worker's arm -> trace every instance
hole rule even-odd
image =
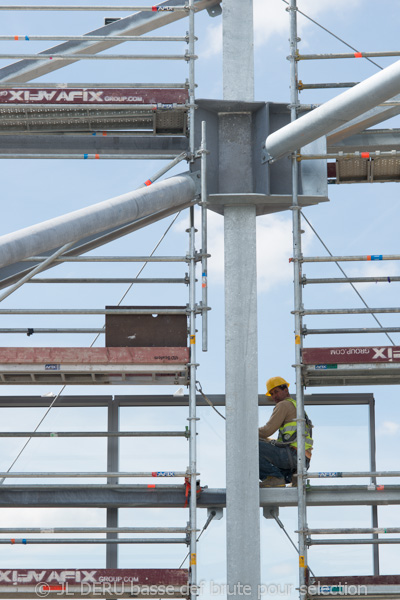
[[[269,420],[265,426],[259,428],[259,438],[266,440],[270,436],[276,432],[284,423],[291,405],[289,402],[282,401],[278,403],[275,407],[271,416]]]

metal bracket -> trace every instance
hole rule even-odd
[[[279,515],[279,507],[277,506],[275,507],[264,507],[263,510],[263,517],[267,519],[274,519],[278,517]]]
[[[272,157],[271,156],[267,151],[265,147],[265,143],[262,144],[261,157],[261,163],[264,164],[270,161]]]
[[[216,5],[216,6],[208,8],[207,7],[207,11],[210,17],[216,17],[221,15],[222,13],[222,8],[220,5]]]
[[[223,508],[216,508],[210,507],[212,508],[207,508],[207,514],[209,517],[212,513],[216,513],[213,516],[213,520],[221,520],[223,517]]]

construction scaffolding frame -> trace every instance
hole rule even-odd
[[[108,568],[117,567],[117,544],[135,543],[133,538],[118,538],[119,533],[149,533],[149,528],[118,528],[118,507],[148,503],[148,486],[119,484],[118,478],[175,476],[185,478],[184,486],[163,485],[153,502],[156,507],[182,506],[189,499],[189,525],[185,528],[154,528],[151,533],[185,533],[186,538],[167,538],[159,543],[189,543],[191,598],[196,595],[197,505],[209,509],[209,518],[227,504],[228,508],[228,585],[242,580],[254,587],[259,580],[259,505],[269,511],[278,506],[298,506],[300,573],[300,598],[306,598],[308,578],[307,548],[319,542],[309,537],[317,532],[307,527],[307,506],[364,504],[372,506],[372,527],[362,530],[373,535],[374,572],[379,575],[377,504],[399,503],[398,489],[335,488],[334,499],[330,489],[310,489],[306,482],[322,474],[306,472],[304,448],[300,443],[298,455],[299,489],[261,491],[255,486],[254,439],[249,435],[249,445],[232,444],[239,432],[252,435],[257,415],[257,339],[255,268],[255,216],[267,206],[268,197],[277,203],[266,211],[284,210],[291,201],[293,232],[295,354],[298,436],[304,440],[304,384],[320,385],[305,363],[304,336],[328,330],[308,330],[302,318],[315,312],[303,310],[302,285],[329,281],[309,280],[302,275],[301,222],[301,205],[323,201],[324,193],[306,195],[299,185],[302,161],[336,158],[335,182],[397,180],[387,172],[391,160],[396,170],[399,150],[333,152],[301,154],[297,149],[291,156],[292,195],[256,190],[249,182],[253,178],[269,183],[264,173],[254,168],[253,149],[249,142],[243,162],[248,167],[245,182],[240,181],[240,193],[227,182],[238,166],[235,150],[219,155],[229,166],[219,189],[211,195],[218,212],[221,206],[225,216],[226,276],[226,326],[233,314],[237,324],[235,335],[227,336],[226,353],[228,467],[227,490],[198,490],[196,459],[196,367],[196,315],[202,315],[202,350],[207,351],[207,207],[207,156],[206,123],[202,122],[200,141],[195,139],[195,53],[194,12],[205,8],[210,11],[219,6],[219,0],[169,0],[153,7],[82,7],[3,5],[2,10],[131,10],[145,13],[111,21],[107,33],[101,28],[83,36],[29,36],[30,41],[65,41],[61,45],[39,54],[1,54],[0,58],[21,58],[20,62],[0,69],[0,87],[4,92],[0,118],[0,158],[58,159],[169,159],[171,163],[142,183],[146,189],[181,161],[187,160],[193,171],[200,161],[202,172],[185,178],[187,187],[200,193],[201,216],[201,252],[196,251],[193,197],[185,198],[190,214],[188,254],[176,257],[123,257],[85,256],[81,254],[177,211],[176,205],[103,233],[93,232],[95,239],[82,239],[77,247],[68,241],[59,249],[35,249],[34,255],[22,255],[17,267],[5,276],[0,287],[8,287],[0,302],[25,283],[57,284],[136,283],[187,284],[190,290],[187,307],[171,308],[156,307],[158,314],[185,314],[189,320],[190,359],[175,365],[147,365],[153,383],[163,383],[166,372],[171,378],[169,383],[189,385],[189,432],[119,432],[119,402],[108,402],[108,432],[80,432],[81,437],[106,437],[108,445],[107,469],[101,472],[37,473],[34,477],[100,477],[108,482],[89,487],[84,506],[107,507],[107,527],[79,529],[81,533],[107,535],[101,542],[92,537],[80,543],[105,543]],[[226,11],[224,42],[224,101],[213,101],[221,148],[230,143],[233,129],[243,132],[243,139],[261,123],[253,95],[252,41],[246,37],[252,25],[252,1],[233,2],[241,11]],[[78,60],[146,60],[187,61],[190,70],[186,83],[117,85],[117,89],[100,83],[48,84],[41,88],[26,81]],[[189,438],[189,465],[187,471],[155,472],[118,472],[118,442],[121,437],[161,436]],[[186,263],[190,272],[179,278],[143,278],[101,277],[37,278],[38,274],[51,266],[71,262],[132,262]],[[75,372],[54,368],[60,363],[42,355],[38,375],[32,367],[35,360],[27,357],[17,373],[10,373],[7,361],[0,362],[0,383],[42,383],[43,368],[47,381],[83,383],[81,364]],[[127,41],[187,42],[187,53],[179,55],[96,55],[100,52]],[[115,308],[97,309],[46,308],[0,309],[0,315],[152,315],[155,307]],[[311,111],[312,106],[299,105],[298,90],[316,87],[299,83],[297,67],[300,57],[297,47],[297,0],[290,0],[291,88],[290,115],[293,124],[302,110]],[[97,373],[92,370],[85,383],[149,383],[140,367],[136,373],[128,359],[104,373],[111,363],[103,360]],[[132,87],[143,100],[132,105],[87,106],[86,92],[93,98],[109,89],[122,94]],[[0,333],[25,334],[57,334],[106,333],[102,327],[68,327],[0,328]],[[141,38],[141,34],[185,16],[189,19],[189,33],[179,37],[156,36]],[[371,433],[371,464],[368,473],[327,473],[325,477],[370,477],[372,487],[382,472],[376,471]],[[31,500],[34,487],[23,484],[12,490],[15,506]],[[75,486],[64,506],[82,506],[82,487]],[[173,399],[135,399],[136,405],[172,405]],[[196,304],[196,264],[201,261],[202,301]],[[117,130],[121,147],[113,149],[109,136],[99,135],[106,128]],[[30,437],[74,437],[70,432],[33,432]],[[36,504],[46,506],[47,482],[38,493]],[[51,98],[70,97],[72,103],[51,107]],[[3,479],[28,478],[27,474],[5,472],[0,474]],[[28,36],[0,36],[0,41],[28,41]],[[54,143],[54,137],[61,131],[69,132],[69,141]],[[243,538],[252,542],[244,554],[237,549]],[[92,140],[80,139],[80,131],[96,133]],[[225,405],[225,398],[210,396],[213,405]],[[56,528],[56,534],[75,533],[74,528]],[[145,22],[148,16],[157,18],[157,24],[149,28]],[[399,312],[395,309],[368,309],[364,312]],[[379,376],[393,378],[384,364]],[[234,140],[243,156],[240,133]],[[242,285],[247,297],[238,298],[237,291]],[[247,33],[240,40],[234,37],[239,29]],[[341,385],[349,380],[349,372],[343,372]],[[351,158],[353,162],[350,174],[344,167]],[[250,470],[249,487],[241,485]],[[243,520],[243,506],[248,508],[248,521]],[[9,499],[0,495],[0,502],[8,506]],[[268,161],[269,145],[261,162]],[[237,67],[242,58],[247,69]],[[331,87],[353,86],[345,82]],[[126,487],[127,495],[119,496],[121,489]],[[386,334],[400,328],[385,328]],[[14,431],[17,438],[28,434]],[[115,369],[122,375],[116,382]],[[247,310],[249,323],[242,318]],[[215,132],[209,128],[212,143]],[[33,527],[23,533],[36,533]],[[38,150],[38,135],[43,145]]]
[[[0,80],[3,89],[0,120],[0,139],[7,140],[7,133],[23,132],[25,140],[44,133],[93,131],[120,130],[130,144],[115,151],[103,144],[91,154],[85,137],[86,153],[54,151],[29,153],[23,141],[17,152],[0,153],[1,158],[70,159],[169,159],[169,163],[146,180],[141,187],[146,190],[182,160],[192,163],[200,158],[202,172],[195,196],[177,208],[159,210],[120,228],[78,247],[70,241],[49,255],[22,257],[21,267],[9,277],[3,278],[2,287],[8,288],[0,297],[0,302],[26,283],[56,284],[99,283],[185,284],[188,288],[188,303],[182,307],[107,307],[103,309],[22,309],[23,314],[60,315],[150,316],[181,315],[186,317],[185,338],[190,342],[188,348],[158,348],[158,354],[179,354],[178,372],[173,365],[178,357],[140,358],[142,347],[132,361],[125,353],[112,367],[112,355],[123,348],[106,348],[100,361],[93,356],[100,349],[64,348],[70,358],[62,357],[63,348],[39,348],[17,359],[18,348],[11,348],[12,358],[6,356],[0,379],[2,384],[63,383],[63,388],[49,404],[47,413],[63,394],[66,385],[88,383],[188,385],[189,424],[185,431],[120,431],[119,403],[105,398],[108,415],[108,427],[106,432],[62,432],[58,433],[18,432],[16,437],[28,438],[41,437],[105,437],[107,441],[107,472],[57,473],[60,478],[96,477],[107,480],[104,489],[139,491],[160,486],[139,484],[126,486],[119,484],[119,478],[183,478],[182,485],[161,485],[162,491],[173,490],[183,494],[189,517],[186,527],[118,527],[118,507],[106,505],[106,528],[54,528],[51,532],[57,534],[67,533],[104,534],[103,538],[0,538],[0,544],[104,544],[106,548],[106,576],[114,577],[112,570],[118,569],[118,544],[186,544],[189,549],[189,567],[187,571],[174,569],[154,571],[154,575],[127,574],[138,581],[137,589],[127,595],[140,595],[142,582],[158,585],[161,597],[169,592],[162,589],[164,583],[173,585],[172,597],[197,597],[197,496],[198,480],[196,450],[196,369],[196,315],[202,315],[202,346],[207,351],[207,295],[206,126],[203,122],[201,144],[196,152],[194,135],[195,87],[195,11],[219,4],[213,0],[189,0],[182,6],[175,0],[170,0],[157,6],[119,6],[1,5],[0,10],[49,11],[122,11],[134,14],[122,19],[115,19],[106,27],[82,36],[2,36],[1,41],[65,41],[60,46],[37,54],[1,54],[0,59],[20,59],[19,63],[1,69]],[[183,60],[189,65],[186,83],[117,85],[98,84],[29,84],[26,80],[75,60]],[[183,256],[80,256],[85,252],[185,208],[189,208],[188,251]],[[186,471],[160,471],[123,473],[119,471],[119,439],[129,437],[185,437],[189,446],[189,462]],[[113,277],[35,278],[40,272],[67,261],[94,263],[180,263],[189,269],[181,278],[119,278]],[[140,55],[126,54],[95,55],[122,42],[185,42],[188,48],[185,54]],[[142,21],[150,22],[146,14],[158,18],[155,28],[184,17],[188,18],[188,30],[184,36],[141,36],[144,30]],[[108,334],[106,324],[104,328],[60,327],[3,328],[2,333],[27,334],[76,334],[85,333]],[[93,101],[107,91],[122,104],[88,106],[88,93]],[[196,250],[195,203],[201,204],[201,252]],[[184,534],[184,537],[119,538],[119,533]],[[202,268],[202,300],[198,303],[196,297],[196,266],[199,261]],[[58,475],[44,472],[19,474],[22,478],[47,479]],[[43,533],[43,528],[13,529],[10,533]],[[168,136],[170,151],[164,151],[165,144],[157,143],[157,135]],[[1,477],[1,483],[16,476],[11,466]],[[21,310],[3,309],[3,314],[18,315]],[[152,137],[149,144],[142,131],[147,128]],[[17,574],[15,581],[26,583],[26,576]],[[30,593],[21,584],[21,589],[13,588],[12,592]],[[134,154],[130,149],[135,136],[138,141]],[[63,100],[56,106],[50,104],[56,97]],[[24,83],[18,87],[18,71],[23,71],[20,81]],[[60,352],[55,364],[50,356]],[[70,350],[79,357],[73,362]],[[131,134],[137,122],[138,132]],[[55,588],[46,589],[51,596]],[[131,35],[137,28],[139,35]]]
[[[396,164],[390,175],[386,174],[375,179],[373,173],[375,161],[379,173],[380,161],[396,161],[398,152],[394,150],[381,152],[361,151],[317,154],[299,150],[292,152],[293,226],[294,305],[295,333],[295,360],[298,439],[303,441],[298,448],[298,518],[299,592],[301,600],[339,594],[348,599],[356,592],[372,599],[384,597],[397,598],[400,579],[396,576],[381,576],[379,564],[379,544],[400,544],[400,538],[390,538],[382,539],[381,534],[398,533],[397,528],[379,528],[378,523],[378,506],[373,504],[371,516],[372,527],[356,528],[309,528],[307,521],[307,507],[310,494],[306,490],[311,490],[310,483],[313,479],[351,478],[366,477],[370,478],[369,490],[384,490],[385,485],[377,485],[377,477],[399,477],[399,471],[377,471],[375,452],[375,418],[370,416],[370,472],[307,472],[305,466],[304,386],[345,385],[358,385],[366,383],[398,383],[396,364],[391,368],[391,362],[397,359],[397,349],[388,333],[400,331],[398,327],[384,327],[375,315],[379,313],[399,313],[399,308],[370,308],[355,287],[353,283],[398,281],[397,277],[347,277],[339,263],[345,261],[398,260],[398,255],[354,256],[303,256],[301,243],[302,225],[302,214],[298,202],[298,165],[304,160],[323,160],[336,159],[336,170],[328,168],[328,177],[334,175],[332,183],[387,181],[398,180]],[[373,564],[373,576],[317,577],[310,569],[307,555],[309,547],[319,545],[355,545],[371,544],[372,548]],[[365,58],[381,56],[398,56],[397,52],[325,54],[300,54],[298,49],[297,16],[298,11],[297,0],[289,0],[287,10],[290,15],[290,55],[291,123],[296,120],[300,109],[299,92],[304,89],[350,87],[356,83],[316,84],[305,85],[298,77],[298,63],[302,60],[310,60],[344,58]],[[349,282],[366,308],[348,309],[304,309],[302,288],[309,284],[325,284]],[[369,348],[303,348],[304,338],[308,335],[323,334],[374,333],[385,333],[394,346],[374,349],[381,357],[382,363],[374,364],[368,356]],[[310,329],[302,322],[305,315],[370,314],[380,326],[373,328],[350,328]],[[344,276],[340,278],[308,278],[302,274],[302,264],[313,262],[335,262]],[[368,538],[315,539],[312,535],[369,534]],[[369,172],[368,176],[361,175],[361,162]],[[382,173],[389,168],[384,164]]]

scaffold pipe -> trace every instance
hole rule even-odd
[[[186,17],[190,11],[186,7],[184,8],[181,0],[166,0],[157,5],[157,11],[153,11],[150,7],[122,18],[113,23],[96,29],[85,34],[86,41],[68,41],[40,52],[40,55],[50,56],[56,53],[76,55],[67,60],[58,61],[41,59],[35,60],[28,60],[24,59],[1,68],[0,69],[0,79],[2,83],[11,82],[15,84],[27,82],[80,60],[80,54],[95,54],[114,47],[122,42],[107,39],[116,36],[139,36]],[[194,10],[199,11],[212,8],[220,4],[221,0],[194,0]],[[95,41],[91,40],[92,35],[96,37],[104,36],[104,41]],[[15,10],[16,6],[8,5],[8,10]],[[39,9],[39,5],[35,7],[29,6],[29,10]],[[51,8],[48,4],[47,9],[58,9],[55,5]],[[101,10],[106,10],[107,6],[103,6]],[[128,11],[130,7],[123,7]],[[24,8],[21,4],[20,9]],[[5,6],[0,7],[4,10]]]
[[[350,89],[268,136],[265,143],[265,148],[271,160],[276,160],[296,150],[329,133],[353,119],[376,107],[381,103],[395,96],[400,90],[400,60]]]
[[[194,176],[187,174],[181,174],[153,184],[148,187],[130,192],[56,218],[17,231],[0,237],[0,268],[9,265],[34,255],[53,250],[71,241],[76,241],[91,235],[97,234],[110,228],[125,224],[168,208],[179,207],[194,199],[196,195],[196,186]]]

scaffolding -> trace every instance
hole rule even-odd
[[[75,438],[105,438],[107,442],[107,470],[86,472],[26,472],[17,474],[12,468],[19,456],[1,478],[5,490],[12,493],[12,479],[33,480],[25,489],[68,493],[72,485],[60,483],[36,486],[35,481],[57,479],[67,480],[100,479],[107,483],[83,485],[80,490],[110,493],[114,490],[120,497],[153,490],[155,498],[145,505],[155,506],[158,493],[178,493],[181,507],[188,509],[188,521],[185,527],[118,527],[118,508],[122,502],[105,501],[107,527],[51,528],[5,528],[0,532],[12,534],[12,538],[1,537],[0,544],[103,544],[106,548],[106,569],[87,571],[77,569],[48,571],[15,569],[1,572],[0,596],[36,597],[39,584],[43,593],[53,598],[63,592],[80,597],[84,581],[89,586],[84,595],[96,595],[103,584],[114,585],[113,594],[125,597],[145,597],[156,590],[158,596],[195,598],[197,594],[197,497],[200,488],[196,454],[196,376],[197,364],[196,316],[202,316],[202,346],[207,351],[207,290],[206,129],[203,123],[201,145],[196,149],[194,136],[195,86],[195,10],[211,10],[220,3],[213,0],[188,0],[184,5],[174,0],[151,6],[1,5],[1,11],[123,11],[130,16],[106,20],[105,26],[84,36],[4,35],[0,41],[64,41],[60,45],[39,53],[1,54],[0,58],[20,61],[1,69],[0,126],[0,157],[5,158],[56,159],[168,159],[168,164],[148,178],[137,192],[147,196],[152,188],[157,195],[158,180],[183,160],[193,164],[196,158],[201,162],[202,175],[188,178],[190,190],[180,206],[169,205],[154,207],[147,201],[147,211],[129,219],[124,208],[124,222],[117,222],[108,216],[96,232],[90,231],[54,250],[55,241],[49,241],[48,248],[31,247],[18,257],[2,260],[1,302],[24,284],[128,284],[176,284],[188,287],[188,299],[184,306],[125,306],[121,303],[101,309],[85,308],[2,309],[11,318],[19,314],[66,316],[105,315],[105,327],[4,327],[2,333],[33,335],[91,333],[105,337],[105,348],[63,347],[3,348],[0,382],[5,385],[62,384],[62,390],[47,403],[47,413],[60,400],[62,404],[66,385],[180,385],[188,387],[188,401],[181,404],[188,407],[188,425],[184,431],[120,431],[119,415],[120,402],[106,397],[98,404],[108,409],[107,431],[47,432],[34,431],[4,433],[4,437],[28,439],[39,437]],[[112,84],[93,82],[82,84],[27,84],[32,79],[78,60],[145,61],[184,61],[188,66],[188,77],[184,83]],[[189,212],[188,250],[180,256],[81,256],[86,252],[187,208]],[[180,438],[187,440],[189,453],[187,470],[119,471],[119,440],[125,438]],[[125,278],[112,276],[90,277],[38,278],[40,272],[68,261],[106,265],[141,263],[176,264],[187,268],[188,272],[179,277]],[[185,544],[188,548],[189,567],[185,569],[118,569],[118,548],[119,544]],[[132,42],[187,43],[187,51],[182,54],[97,54],[119,44]],[[183,18],[188,20],[188,31],[182,36],[141,36],[145,32]],[[201,251],[197,250],[194,205],[201,202]],[[202,269],[202,300],[198,302],[196,296],[196,267],[199,262]],[[133,478],[150,478],[152,483],[120,483]],[[154,484],[153,482],[180,479],[182,483]],[[26,535],[52,533],[50,537],[26,537]],[[58,537],[67,534],[79,533],[80,537]],[[32,406],[42,406],[41,400],[32,402]],[[116,134],[121,144],[112,144]],[[150,534],[144,538],[136,534]]]
[[[0,309],[10,320],[21,315],[106,317],[106,327],[72,326],[2,327],[0,333],[20,335],[94,334],[106,337],[106,348],[14,348],[0,352],[0,385],[59,383],[65,387],[54,400],[27,397],[14,405],[51,407],[60,400],[62,406],[85,406],[85,402],[64,397],[64,389],[67,384],[180,385],[189,387],[188,402],[157,397],[96,397],[90,405],[108,407],[108,431],[18,431],[0,435],[5,438],[105,438],[107,442],[107,469],[102,471],[0,472],[9,494],[0,494],[0,506],[29,506],[33,498],[38,506],[86,506],[107,508],[107,527],[55,528],[50,532],[58,536],[77,533],[93,537],[0,538],[0,544],[105,544],[107,570],[98,570],[90,583],[117,582],[116,577],[125,577],[137,587],[123,590],[117,586],[114,595],[145,596],[145,586],[172,586],[171,597],[197,596],[197,506],[209,509],[207,524],[229,503],[228,579],[249,575],[252,585],[257,577],[257,525],[259,505],[269,519],[279,506],[298,507],[300,598],[319,597],[356,584],[354,576],[342,580],[310,577],[307,554],[309,546],[344,542],[340,540],[317,539],[313,536],[354,533],[372,535],[369,540],[351,539],[344,543],[372,544],[375,580],[366,581],[368,598],[394,595],[398,581],[379,576],[378,545],[398,541],[377,536],[399,532],[398,528],[379,529],[377,505],[400,502],[397,486],[377,486],[376,477],[398,477],[398,473],[376,471],[373,397],[346,401],[370,406],[370,468],[368,472],[306,473],[304,446],[299,444],[297,471],[299,483],[297,489],[261,491],[251,488],[251,496],[243,496],[241,473],[249,471],[248,448],[231,448],[226,491],[200,487],[196,456],[196,405],[204,400],[196,394],[197,345],[196,316],[202,316],[202,350],[207,351],[207,209],[226,213],[227,279],[231,279],[226,315],[236,317],[236,339],[230,338],[227,361],[238,374],[230,379],[227,400],[227,410],[228,432],[232,439],[240,428],[250,432],[257,409],[255,402],[256,329],[255,258],[255,215],[291,208],[293,240],[296,396],[299,440],[305,437],[304,404],[319,402],[305,396],[304,387],[368,382],[398,383],[399,347],[381,347],[377,357],[365,346],[360,360],[349,362],[355,348],[333,348],[329,356],[318,348],[303,348],[305,336],[326,333],[397,332],[400,328],[309,329],[302,321],[310,314],[333,314],[331,309],[303,309],[302,287],[308,284],[383,281],[388,278],[306,278],[301,271],[305,261],[398,260],[400,256],[303,257],[301,245],[301,207],[326,200],[324,193],[309,184],[303,165],[333,159],[322,178],[333,183],[399,181],[399,150],[383,139],[381,149],[365,152],[360,139],[344,151],[337,148],[338,136],[331,136],[329,154],[316,145],[307,153],[291,152],[291,195],[290,176],[278,160],[289,148],[284,132],[288,108],[253,102],[252,69],[237,69],[240,42],[231,50],[225,73],[224,100],[200,102],[198,114],[213,113],[209,138],[217,157],[207,173],[206,123],[195,117],[195,11],[205,9],[218,15],[219,0],[170,0],[154,7],[3,5],[0,10],[67,11],[133,11],[133,16],[107,19],[105,26],[81,36],[3,35],[1,41],[60,41],[65,42],[38,54],[0,54],[0,58],[20,61],[0,69],[0,158],[112,160],[125,159],[169,159],[169,164],[143,182],[130,200],[160,197],[165,188],[154,183],[182,161],[188,162],[192,172],[184,176],[186,192],[178,208],[189,208],[188,251],[180,256],[85,256],[81,255],[177,212],[174,202],[115,224],[114,228],[89,231],[73,243],[68,229],[65,240],[57,229],[58,243],[21,250],[16,264],[6,258],[12,243],[5,250],[1,271],[2,301],[22,285],[127,284],[188,285],[189,297],[186,306],[123,306],[99,308],[16,308]],[[185,82],[112,84],[94,82],[33,84],[28,81],[80,60],[187,62],[189,72]],[[119,471],[118,441],[121,438],[185,437],[189,442],[188,470]],[[188,545],[190,568],[148,573],[118,570],[117,545],[151,543]],[[112,276],[44,277],[42,272],[59,264],[80,263],[107,265],[136,262],[184,265],[189,271],[178,277],[129,278]],[[118,410],[122,406],[157,406],[176,405],[189,407],[189,428],[184,431],[120,431]],[[0,571],[0,581],[15,587],[0,586],[0,595],[34,596],[32,584],[42,577],[43,589],[52,598],[61,590],[79,596],[77,585],[88,575],[86,571],[20,571]],[[134,344],[122,347],[109,339],[119,321],[126,339],[137,337],[139,319],[153,316],[184,319],[184,343]],[[307,506],[371,505],[371,526],[356,530],[307,528]],[[118,508],[132,506],[189,508],[189,523],[184,527],[118,527]],[[312,114],[314,106],[299,104],[299,90],[323,87],[354,87],[354,82],[335,84],[303,84],[298,78],[298,61],[326,58],[320,55],[300,55],[297,46],[297,0],[289,0],[290,26],[291,95],[289,110],[292,123],[304,112]],[[187,51],[180,54],[97,54],[123,43],[144,42],[187,43]],[[370,486],[346,486],[314,488],[309,482],[317,478],[368,477]],[[151,30],[187,17],[188,33],[180,36],[141,36]],[[261,165],[254,157],[270,118],[277,155],[269,155],[272,146],[265,143]],[[126,484],[130,478],[184,479],[182,484]],[[43,528],[1,528],[0,535],[50,534]],[[335,309],[335,313],[399,313],[399,308]],[[251,12],[229,13],[231,32],[237,32]],[[195,202],[201,206],[201,251],[195,246]],[[251,390],[240,407],[231,390],[244,382]],[[235,542],[245,530],[253,545],[243,557]],[[380,100],[367,99],[373,107],[377,101],[383,109],[394,106],[387,89]],[[336,58],[394,56],[399,53],[357,53]],[[201,302],[196,300],[196,267],[201,264]],[[242,307],[236,293],[240,287],[250,291]],[[225,405],[225,397],[210,395],[212,406]],[[232,475],[232,465],[242,453],[241,470]],[[78,483],[81,478],[102,479],[105,483]],[[239,354],[238,345],[251,348],[252,355]],[[338,398],[319,398],[321,405],[336,403]],[[243,504],[250,508],[248,522],[243,522]],[[250,40],[244,39],[246,58],[252,51]],[[247,361],[254,370],[244,372],[238,370]],[[27,480],[46,479],[40,488]],[[252,323],[244,323],[243,314],[247,309]],[[68,484],[51,482],[53,478],[74,481]],[[249,132],[256,138],[253,146],[247,139]],[[226,171],[216,169],[219,159]],[[133,537],[141,533],[159,537]],[[235,38],[225,35],[227,45]],[[183,182],[176,183],[172,197]],[[225,151],[233,141],[234,151]]]
[[[377,483],[377,477],[397,478],[400,472],[376,471],[375,441],[369,446],[372,451],[370,472],[306,472],[304,456],[305,443],[304,388],[312,386],[339,386],[373,384],[397,384],[400,380],[397,373],[400,354],[389,334],[400,330],[396,327],[384,327],[375,315],[383,313],[394,314],[399,312],[398,308],[370,308],[353,284],[364,282],[397,282],[396,277],[347,277],[339,263],[346,262],[397,260],[397,255],[339,256],[321,256],[305,257],[301,248],[302,214],[298,202],[298,164],[305,160],[336,160],[328,165],[328,177],[330,183],[354,183],[398,180],[397,163],[397,151],[357,151],[318,154],[299,150],[292,153],[293,217],[294,313],[295,323],[295,359],[298,438],[304,441],[299,447],[297,468],[298,480],[298,509],[299,593],[301,599],[340,595],[347,599],[356,594],[361,594],[368,598],[398,598],[400,578],[396,575],[380,575],[379,560],[379,544],[400,544],[400,539],[386,536],[397,532],[397,528],[379,528],[378,523],[378,506],[372,504],[371,527],[355,528],[309,528],[307,521],[307,508],[310,504],[313,479],[370,478],[369,491],[384,490],[388,486]],[[373,560],[373,576],[348,576],[320,577],[311,571],[307,554],[311,546],[367,545],[372,546]],[[387,52],[372,53],[360,52],[337,54],[300,54],[297,45],[299,40],[297,30],[297,0],[290,0],[288,8],[290,20],[291,112],[291,121],[296,121],[300,107],[299,90],[327,87],[353,87],[356,83],[313,84],[305,85],[298,77],[298,61],[344,58],[365,58],[383,56],[397,56],[397,53]],[[303,302],[303,287],[310,284],[349,283],[366,308],[306,309]],[[393,346],[380,347],[350,347],[316,348],[303,347],[305,336],[323,334],[372,333],[385,333]],[[308,328],[304,322],[304,317],[310,315],[329,315],[334,314],[370,314],[380,327],[350,328]],[[345,277],[335,278],[330,277],[308,278],[302,273],[303,263],[335,262]],[[341,489],[350,495],[358,486],[350,485]],[[341,488],[336,486],[331,489],[334,497]],[[341,536],[320,539],[320,535]],[[369,537],[355,538],[357,534],[365,534]],[[338,114],[332,113],[332,124]],[[289,144],[287,136],[283,143]],[[398,486],[389,486],[396,490]],[[284,151],[282,146],[278,153]]]

